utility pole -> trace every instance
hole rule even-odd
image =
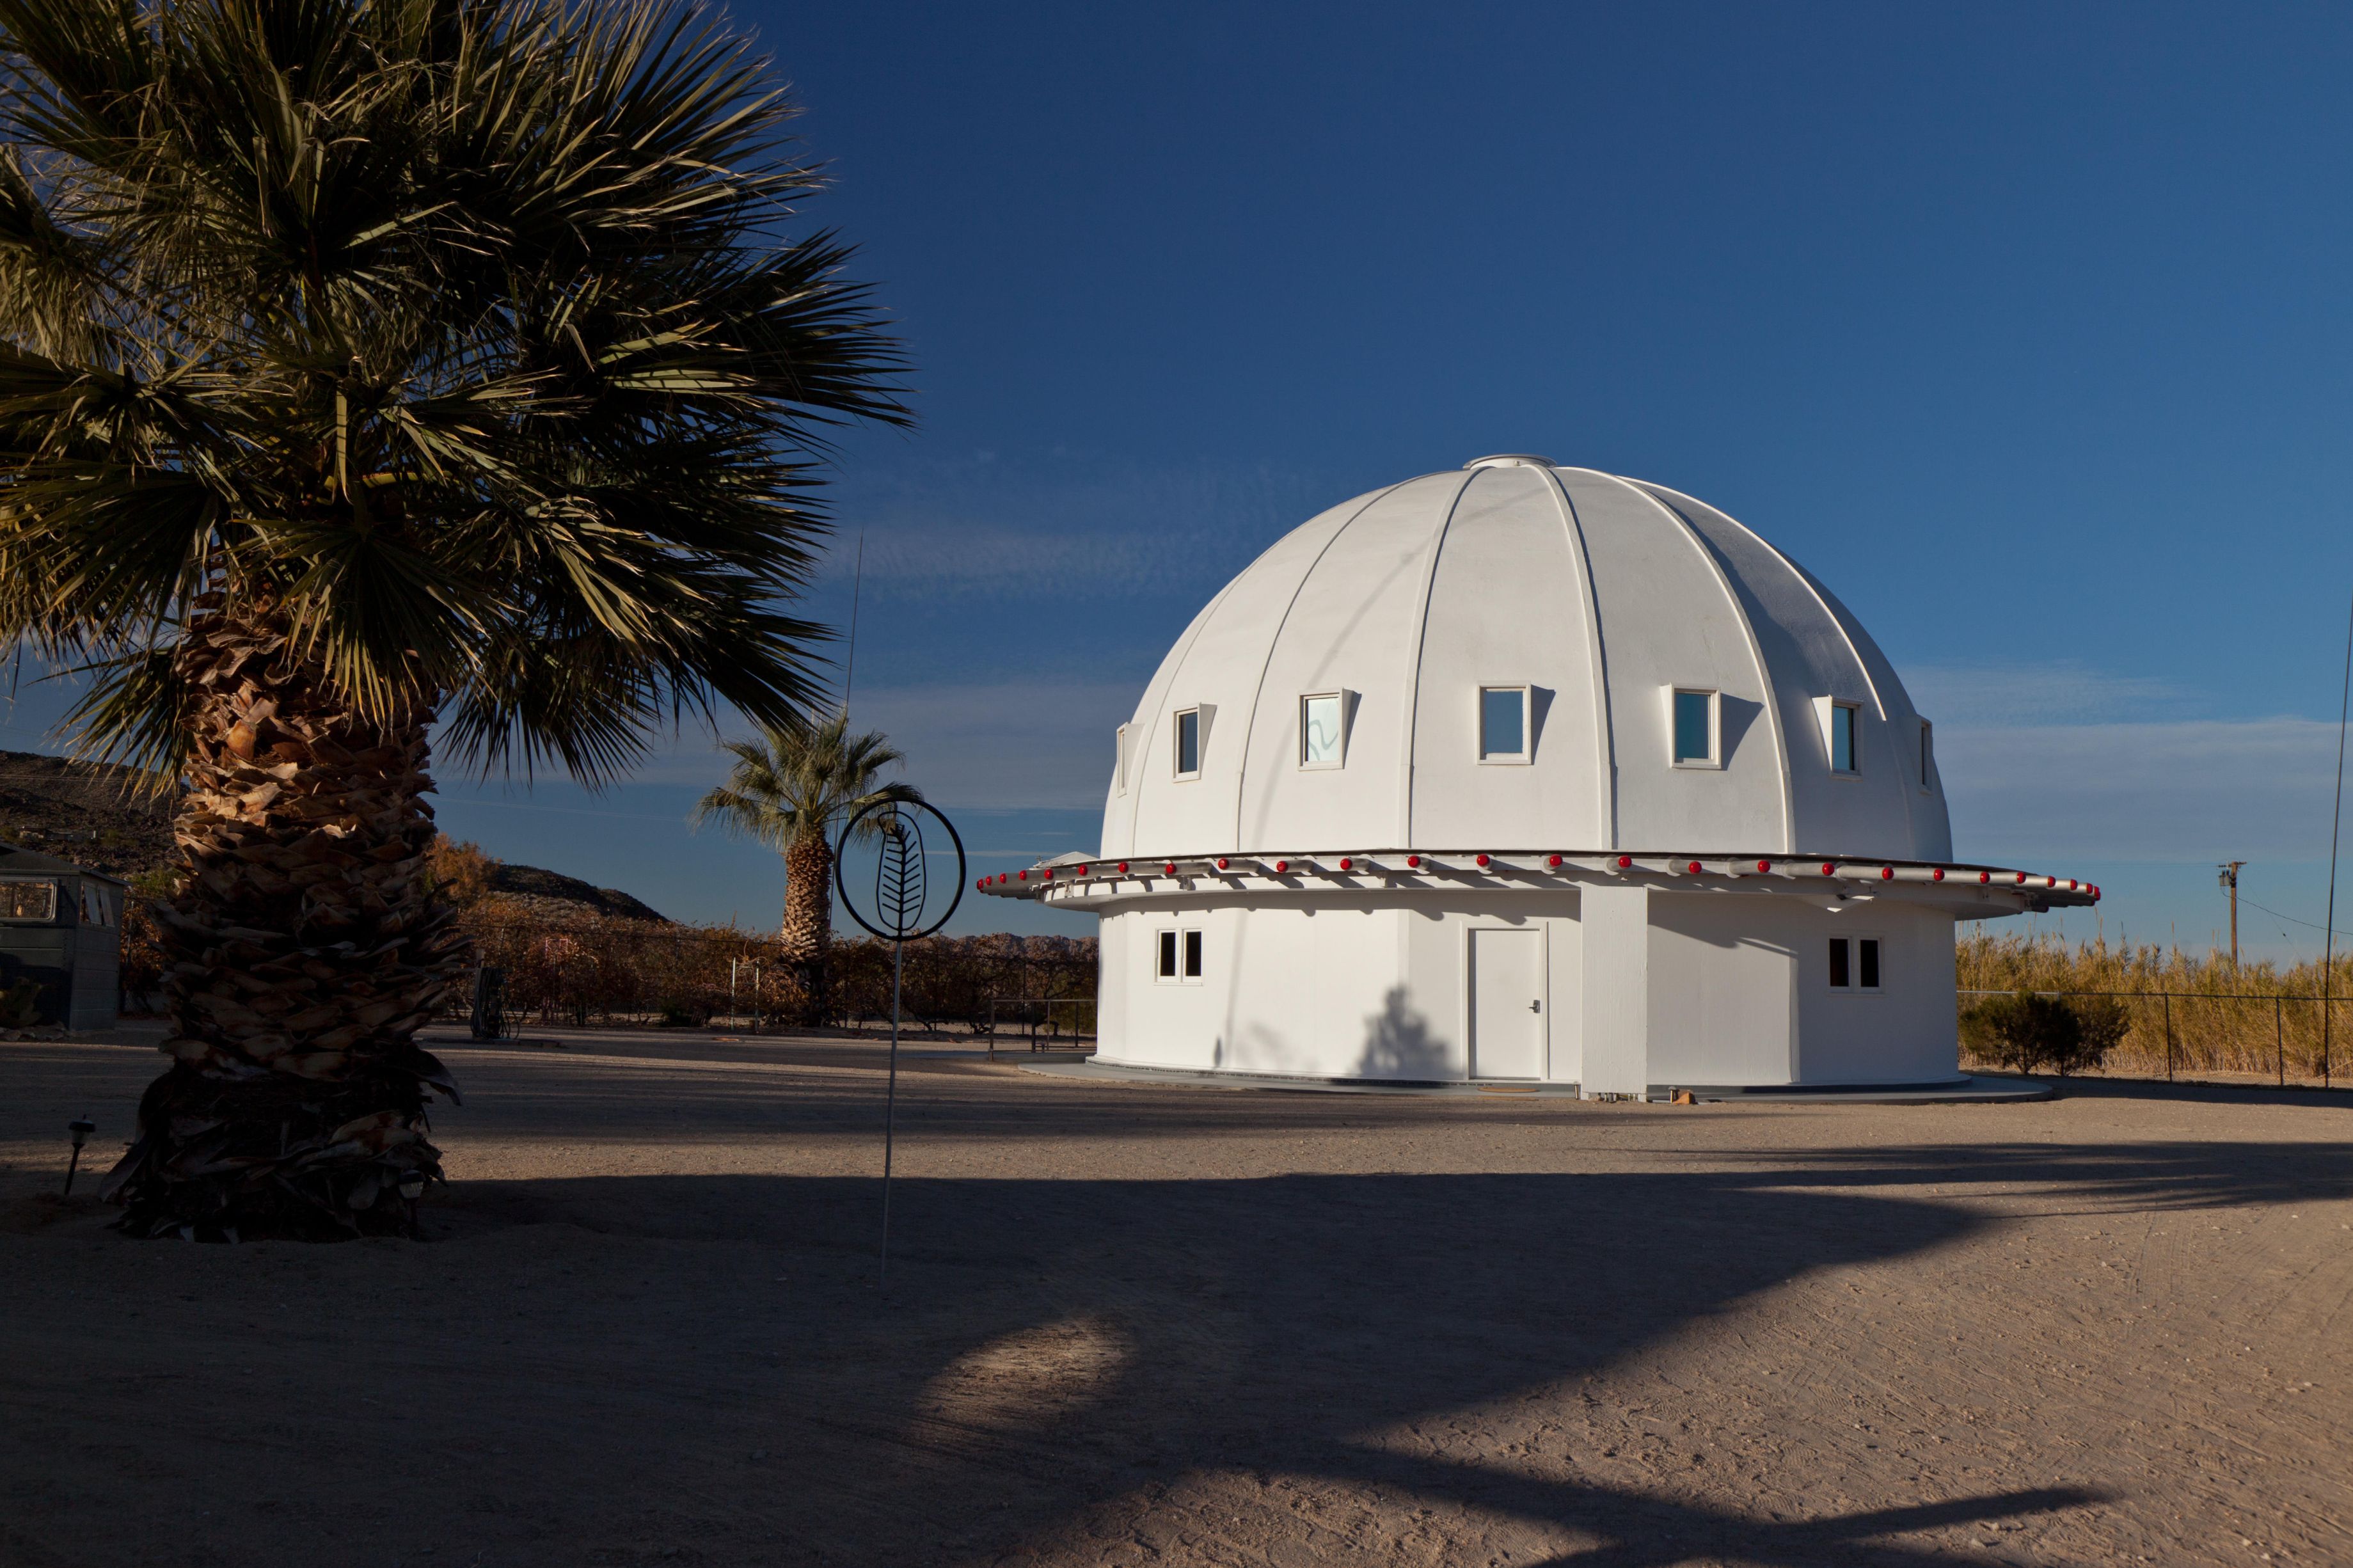
[[[2230,947],[2232,962],[2234,971],[2239,965],[2238,903],[2239,872],[2247,862],[2233,861],[2219,864],[2219,885],[2228,890],[2230,908]]]

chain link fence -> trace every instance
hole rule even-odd
[[[2129,1025],[2102,1067],[2105,1074],[2176,1080],[2185,1076],[2258,1077],[2280,1086],[2295,1084],[2327,1087],[2353,1070],[2353,997],[2179,991],[2061,990],[2021,987],[2016,990],[1963,989],[1959,994],[1963,1008],[1980,998],[2023,993],[2057,999],[2104,998],[2124,1007]],[[1997,1065],[1969,1058],[1964,1045],[1964,1067]]]

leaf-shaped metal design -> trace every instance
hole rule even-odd
[[[961,837],[952,823],[934,806],[919,800],[877,799],[853,813],[839,833],[834,865],[835,884],[844,910],[860,926],[883,940],[902,942],[933,933],[945,924],[961,903],[967,867]],[[860,862],[857,895],[852,892],[849,852],[854,843],[876,845],[874,879],[868,895]],[[929,859],[934,854],[955,861],[954,878],[944,888],[947,897],[942,901],[928,879]],[[927,839],[926,820],[936,831]]]
[[[877,859],[875,901],[879,918],[891,932],[902,940],[921,927],[927,897],[923,837],[918,819],[909,812],[892,812],[882,823],[882,837]]]

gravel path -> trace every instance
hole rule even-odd
[[[875,1288],[882,1051],[871,1043],[569,1035],[562,1050],[442,1045],[470,1099],[436,1120],[456,1185],[429,1203],[431,1243],[215,1247],[121,1241],[93,1204],[52,1202],[69,1119],[90,1111],[109,1163],[157,1058],[147,1032],[100,1043],[0,1044],[0,1565],[1034,1563],[1830,1564],[2353,1563],[2353,1095],[2091,1085],[2043,1104],[1904,1107],[1602,1106],[1550,1099],[1324,1096],[1078,1083],[947,1054],[905,1063],[890,1289]]]

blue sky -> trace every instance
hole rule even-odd
[[[2247,944],[2285,957],[2316,949],[2321,902],[2348,590],[2353,217],[2353,12],[2316,5],[2217,6],[918,6],[791,7],[738,1],[807,103],[806,135],[837,183],[806,215],[850,237],[913,351],[920,430],[850,434],[838,454],[841,547],[812,607],[846,621],[854,542],[867,540],[853,710],[904,744],[913,778],[957,814],[984,870],[1092,842],[1113,728],[1198,605],[1276,534],[1349,494],[1493,450],[1526,450],[1670,483],[1730,510],[1821,575],[1873,629],[1937,727],[1960,855],[2092,875],[2110,891],[2104,929],[2202,948],[2223,921],[2211,863],[2243,858]],[[771,920],[783,878],[770,858],[683,829],[686,805],[720,768],[696,734],[607,795],[444,782],[445,825],[500,853],[622,886],[681,918]],[[9,721],[18,746],[47,719],[35,696]],[[958,918],[965,930],[1005,923],[994,900]]]

